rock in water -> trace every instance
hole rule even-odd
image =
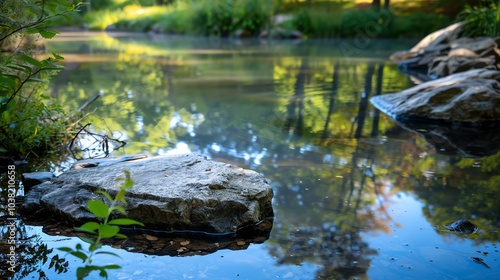
[[[452,123],[459,123],[475,125],[497,125],[500,120],[500,70],[475,69],[455,74],[439,79],[423,83],[398,93],[381,95],[373,97],[371,101],[379,110],[400,121],[424,121]]]
[[[461,234],[467,234],[465,235],[471,234],[477,231],[478,227],[471,222],[467,220],[459,220],[451,224],[444,226],[450,231],[455,232]]]
[[[199,155],[189,154],[187,155],[163,156],[128,162],[121,162],[108,166],[69,171],[50,181],[35,186],[26,196],[22,211],[24,215],[32,214],[58,216],[62,219],[73,221],[77,225],[87,220],[96,218],[85,209],[89,199],[105,199],[100,195],[96,195],[96,190],[103,190],[113,195],[117,194],[118,178],[124,178],[123,170],[129,170],[135,184],[126,194],[128,217],[143,222],[147,228],[165,230],[197,230],[209,232],[233,232],[242,227],[260,222],[273,216],[271,201],[273,194],[272,188],[268,185],[263,177],[254,171],[242,169],[232,165],[209,160]]]

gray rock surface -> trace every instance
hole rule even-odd
[[[54,174],[51,172],[32,172],[28,173],[23,173],[22,176],[22,180],[25,191],[26,192],[27,192],[34,186],[50,180],[54,178]]]
[[[463,32],[463,23],[459,22],[437,31],[427,36],[422,40],[418,44],[408,51],[397,52],[391,56],[391,60],[397,63],[403,70],[416,69],[422,69],[426,71],[428,75],[435,77],[443,77],[452,74],[470,70],[486,68],[491,69],[500,69],[500,53],[499,46],[500,38],[494,38],[486,37],[474,38],[460,37]]]
[[[474,125],[497,124],[500,119],[500,71],[483,69],[476,69],[455,74],[439,79],[426,82],[398,93],[388,94],[376,96],[371,99],[372,104],[376,106],[381,111],[400,121],[427,121],[452,123],[454,122]]]
[[[209,160],[199,155],[189,154],[187,155],[165,156],[125,162],[119,162],[113,165],[69,171],[50,181],[36,186],[26,195],[21,211],[25,215],[51,215],[72,221],[76,224],[95,218],[86,209],[87,201],[91,199],[104,199],[99,195],[94,194],[96,190],[103,190],[113,195],[117,192],[117,179],[124,177],[123,170],[129,170],[135,185],[128,191],[126,196],[128,217],[143,222],[149,229],[172,230],[197,230],[209,232],[233,232],[242,227],[254,224],[273,216],[271,201],[273,194],[272,189],[261,175],[253,171],[240,168],[229,164]]]

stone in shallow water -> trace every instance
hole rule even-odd
[[[273,216],[271,201],[273,194],[272,188],[268,185],[263,177],[254,171],[242,169],[232,165],[209,160],[200,155],[188,154],[189,155],[164,156],[128,162],[121,162],[108,166],[70,171],[48,182],[35,186],[26,196],[22,211],[26,215],[30,214],[58,216],[62,219],[70,220],[76,225],[87,220],[94,219],[93,215],[85,209],[89,199],[104,199],[95,194],[95,190],[103,190],[113,195],[117,192],[117,179],[124,177],[123,170],[129,170],[135,185],[128,191],[126,196],[128,217],[143,222],[147,228],[165,230],[196,230],[210,232],[233,232],[247,225],[256,224]]]
[[[54,174],[51,172],[32,172],[30,173],[23,173],[22,175],[22,179],[23,185],[25,189],[25,192],[29,192],[30,188],[34,186],[50,180],[50,179],[54,178]]]
[[[397,120],[404,122],[411,121],[424,121],[434,123],[458,123],[466,125],[498,125],[500,120],[500,71],[481,69],[477,69],[451,75],[443,78],[423,83],[398,93],[388,94],[376,96],[371,99],[372,104],[380,110]]]
[[[467,234],[465,235],[471,234],[477,231],[478,227],[471,222],[467,220],[459,220],[457,221],[452,223],[448,225],[445,225],[445,229],[446,228],[451,231],[454,232],[461,234]]]

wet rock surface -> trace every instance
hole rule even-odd
[[[29,173],[23,173],[22,175],[22,179],[23,185],[25,189],[25,192],[27,192],[34,186],[50,180],[54,178],[54,174],[51,172],[31,172]]]
[[[459,220],[447,225],[445,225],[445,228],[452,232],[454,232],[460,234],[464,234],[466,235],[471,234],[477,231],[478,227],[474,224],[471,222],[467,220]]]
[[[200,231],[212,233],[231,233],[250,225],[255,225],[273,216],[271,201],[273,194],[272,188],[268,185],[263,177],[254,171],[242,169],[232,165],[209,160],[199,155],[190,154],[174,156],[164,156],[132,161],[117,162],[111,165],[69,171],[49,181],[36,186],[26,195],[21,211],[27,217],[54,216],[79,226],[84,221],[96,219],[85,209],[89,199],[103,199],[95,194],[95,190],[103,190],[113,195],[117,192],[117,179],[124,177],[123,170],[129,170],[135,185],[128,191],[126,196],[128,217],[142,222],[150,229],[167,231],[186,230]]]
[[[429,121],[447,123],[461,123],[465,125],[496,125],[500,119],[500,71],[483,69],[476,69],[465,72],[459,73],[435,80],[426,82],[398,93],[388,94],[376,96],[371,99],[372,104],[383,112],[400,121]]]
[[[481,37],[477,38],[461,37],[464,30],[464,22],[459,22],[430,34],[408,51],[397,52],[391,56],[391,60],[398,64],[401,71],[407,73],[417,85],[401,92],[376,96],[371,99],[371,103],[377,108],[397,121],[400,126],[418,133],[434,146],[438,152],[467,157],[482,157],[492,155],[499,151],[498,145],[500,122],[500,66],[500,38]]]
[[[500,38],[493,38],[487,37],[473,38],[461,37],[464,29],[462,21],[430,34],[423,39],[409,51],[401,51],[396,53],[391,56],[391,60],[398,64],[400,68],[405,70],[412,69],[423,69],[427,71],[427,75],[435,77],[443,77],[452,74],[467,71],[473,69],[500,69],[500,51],[498,43],[500,43]]]

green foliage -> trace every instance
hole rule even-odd
[[[98,200],[89,200],[87,206],[88,210],[102,222],[91,221],[84,224],[80,227],[74,229],[91,235],[92,237],[86,237],[81,239],[90,245],[86,250],[79,242],[74,248],[66,247],[57,248],[60,250],[68,253],[82,260],[82,262],[85,264],[77,269],[77,278],[80,279],[86,278],[92,271],[98,271],[101,277],[108,278],[107,270],[122,268],[117,264],[99,265],[93,265],[94,256],[105,254],[120,257],[114,253],[100,250],[102,246],[102,240],[112,238],[126,238],[126,236],[119,233],[119,226],[139,225],[144,226],[141,222],[126,218],[109,219],[115,210],[126,215],[126,211],[122,205],[127,205],[125,198],[126,191],[133,187],[134,183],[130,177],[130,171],[124,170],[125,178],[123,184],[114,198],[109,193],[102,191],[97,191],[97,193],[102,194],[110,205]]]
[[[206,35],[212,35],[212,34],[224,37],[228,36],[233,28],[233,14],[232,14],[234,2],[233,0],[200,0],[193,8],[193,25],[195,33]]]
[[[450,23],[450,19],[443,15],[418,12],[404,16],[396,16],[390,21],[388,26],[382,31],[381,36],[394,38],[397,37],[413,37],[415,38],[422,37],[428,34],[433,31],[443,28]]]
[[[500,34],[500,12],[498,9],[499,4],[495,4],[494,1],[489,1],[489,5],[472,6],[468,5],[465,8],[459,15],[459,19],[463,20],[466,22],[464,34],[466,36],[474,37],[483,36],[496,36]]]
[[[269,24],[269,20],[272,15],[272,1],[247,0],[245,1],[236,1],[235,4],[233,13],[234,21],[234,25],[233,29],[239,29],[247,31],[251,35],[258,35]]]
[[[313,25],[313,20],[311,16],[311,11],[308,9],[301,9],[296,12],[292,21],[292,22],[296,29],[306,34],[313,34],[315,33],[315,29]]]
[[[89,28],[103,30],[113,24],[119,29],[139,31],[149,31],[153,29],[160,32],[193,34],[210,36],[211,35],[226,37],[236,30],[240,29],[252,35],[256,35],[268,25],[272,12],[272,2],[264,2],[257,0],[202,0],[198,1],[186,0],[179,0],[167,6],[161,6],[145,7],[137,5],[122,6],[118,8],[112,5],[107,5],[111,8],[94,11],[85,15]]]
[[[89,13],[84,16],[84,18],[88,23],[88,28],[93,29],[101,30],[105,30],[109,25],[114,24],[122,19],[122,13],[118,10],[114,11],[105,9],[107,10],[94,11],[96,12]]]
[[[357,9],[353,9],[345,11],[332,11],[313,9],[299,9],[293,16],[292,22],[295,28],[310,37],[350,37],[363,36],[372,38],[377,37],[420,37],[445,26],[449,23],[449,19],[442,15],[434,14],[414,13],[407,15],[395,15],[385,10],[378,10],[369,9],[363,10]]]
[[[17,1],[7,0],[2,3],[3,7],[0,28],[1,33],[0,44],[1,49],[9,52],[2,52],[0,59],[0,152],[16,156],[38,155],[51,150],[58,144],[72,122],[65,115],[60,107],[51,102],[50,98],[44,94],[49,78],[59,72],[64,68],[57,63],[63,59],[60,55],[53,53],[51,57],[39,60],[34,54],[35,50],[33,40],[27,40],[29,45],[20,45],[23,41],[33,35],[39,35],[47,40],[53,38],[58,32],[50,29],[54,19],[61,18],[70,19],[69,14],[79,8],[82,4],[71,4],[67,1],[62,0],[30,1]]]

